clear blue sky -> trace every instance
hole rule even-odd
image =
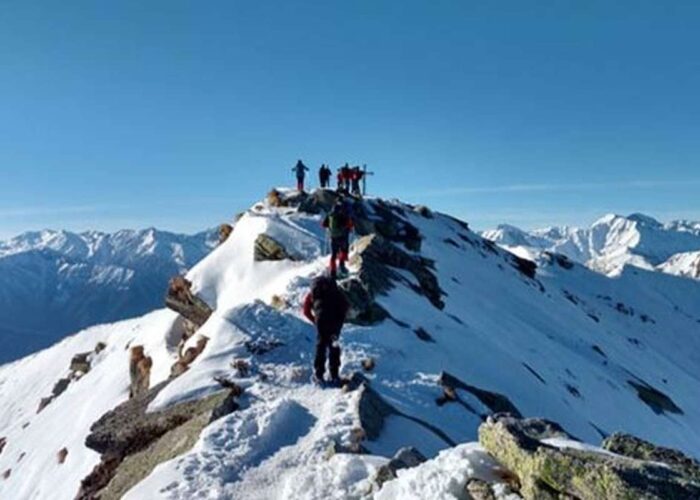
[[[2,1],[0,19],[0,236],[46,227],[75,229],[155,226],[188,232],[220,223],[262,196],[273,185],[292,184],[291,167],[298,157],[315,169],[320,163],[365,162],[378,173],[369,186],[374,193],[418,202],[458,215],[480,229],[507,222],[527,227],[559,223],[586,224],[606,212],[644,211],[663,220],[677,217],[700,218],[700,1],[378,1],[80,1],[37,1]]]

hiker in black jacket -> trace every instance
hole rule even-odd
[[[304,301],[303,314],[317,327],[317,339],[314,364],[314,373],[313,382],[324,385],[326,358],[327,353],[329,359],[330,385],[340,387],[340,378],[339,374],[341,359],[341,351],[339,343],[339,337],[349,309],[349,304],[343,292],[337,285],[334,279],[327,276],[323,276],[315,279]]]
[[[325,189],[329,187],[330,185],[331,170],[324,163],[319,170],[319,179],[320,187]]]

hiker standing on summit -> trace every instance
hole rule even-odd
[[[322,189],[328,188],[330,185],[331,170],[324,164],[322,164],[319,170],[319,182]]]
[[[297,191],[304,192],[304,186],[305,172],[309,170],[303,163],[301,159],[299,159],[296,164],[292,169],[293,172],[295,172],[297,181]]]
[[[317,340],[315,353],[313,382],[320,385],[325,385],[326,358],[327,354],[329,359],[330,385],[334,387],[340,387],[341,383],[340,377],[341,351],[339,343],[339,337],[349,309],[349,304],[344,294],[333,279],[327,276],[323,276],[315,279],[304,301],[303,313],[317,328]]]
[[[352,219],[344,202],[340,199],[334,206],[331,212],[325,218],[322,223],[323,227],[327,229],[329,234],[331,246],[330,269],[331,277],[335,279],[337,276],[337,267],[342,275],[347,275],[348,271],[345,264],[348,258],[350,233],[354,226]]]

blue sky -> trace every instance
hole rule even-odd
[[[321,163],[367,163],[377,174],[369,183],[372,193],[424,204],[457,215],[481,229],[505,222],[527,227],[564,223],[585,225],[606,212],[645,212],[664,220],[677,217],[700,219],[700,29],[700,3],[643,1],[330,1],[276,2],[78,1],[3,1],[0,15],[0,238],[37,228],[106,229],[152,226],[188,232],[216,225],[260,198],[273,185],[292,184],[291,167],[299,156],[315,169]]]

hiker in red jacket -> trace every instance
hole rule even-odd
[[[317,332],[317,340],[315,353],[313,382],[320,385],[324,384],[326,357],[327,353],[329,360],[330,386],[340,387],[340,378],[339,374],[341,359],[341,352],[339,342],[340,333],[349,308],[349,304],[343,292],[337,285],[334,279],[324,276],[315,279],[304,301],[303,312],[304,316],[316,326]]]

